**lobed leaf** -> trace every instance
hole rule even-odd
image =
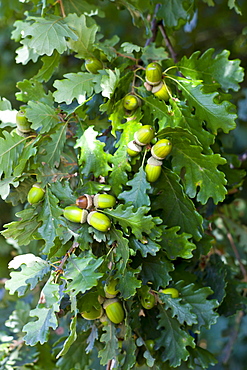
[[[179,257],[183,258],[188,259],[193,257],[192,251],[196,248],[196,245],[188,240],[192,237],[192,236],[193,235],[185,233],[179,234],[177,233],[181,230],[179,226],[170,228],[162,227],[163,232],[162,235],[162,242],[160,243],[162,247],[162,249],[166,251],[167,255],[170,260],[173,260]]]
[[[33,289],[35,288],[38,282],[42,280],[47,273],[51,270],[50,264],[44,260],[39,257],[35,256],[32,254],[25,254],[14,257],[9,264],[9,268],[13,268],[16,269],[21,268],[21,271],[14,271],[10,273],[10,279],[5,282],[5,288],[9,290],[11,294],[18,293],[18,296],[23,296],[28,288]]]
[[[101,359],[100,362],[102,365],[106,365],[110,359],[116,358],[118,351],[118,347],[117,330],[114,324],[112,323],[108,323],[108,325],[104,326],[103,329],[104,333],[101,336],[100,341],[106,344],[104,346],[98,353]]]
[[[92,288],[92,287],[97,285],[98,281],[103,275],[103,274],[96,271],[103,262],[103,258],[95,258],[91,251],[85,253],[85,255],[81,257],[72,255],[68,260],[66,267],[64,270],[64,277],[67,282],[67,288],[71,293],[72,297],[76,295],[80,292],[83,293],[87,290]]]

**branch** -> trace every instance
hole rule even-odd
[[[163,24],[162,23],[158,25],[160,31],[163,37],[167,47],[169,51],[171,56],[175,63],[177,63],[177,55],[174,50],[172,45],[168,37]]]

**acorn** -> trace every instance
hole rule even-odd
[[[116,290],[116,285],[118,284],[119,280],[120,279],[112,279],[107,283],[106,283],[104,287],[105,295],[108,298],[114,298],[119,292],[119,290]]]
[[[152,93],[161,100],[168,101],[171,96],[171,90],[163,81],[161,82],[156,87],[155,85],[152,89]]]
[[[88,209],[92,208],[93,204],[93,197],[91,195],[85,194],[81,196],[79,196],[76,200],[76,204],[79,208],[84,209]]]
[[[87,222],[93,227],[98,230],[102,232],[106,232],[110,229],[111,225],[111,222],[109,218],[104,214],[100,212],[94,211],[92,212],[90,212],[87,217]]]
[[[16,115],[16,123],[18,131],[22,133],[28,133],[32,131],[31,126],[30,128],[31,123],[27,120],[26,115],[26,113],[24,109],[22,109],[18,111]]]
[[[85,223],[87,219],[88,213],[88,211],[84,209],[82,209],[76,206],[68,206],[63,209],[64,216],[65,218],[72,222],[79,223]]]
[[[134,140],[138,145],[143,146],[149,144],[152,139],[154,138],[154,130],[152,126],[150,125],[144,125],[138,130],[134,133]]]
[[[103,69],[103,65],[101,61],[96,58],[92,57],[85,60],[85,67],[89,73],[97,74],[98,70]]]
[[[102,307],[98,308],[98,309],[93,306],[89,309],[89,310],[81,312],[81,316],[87,320],[93,320],[101,318],[104,312]]]
[[[31,204],[35,204],[39,202],[43,199],[45,192],[45,190],[41,188],[39,184],[35,183],[29,191],[27,197],[28,202]]]
[[[138,155],[141,152],[142,148],[140,145],[136,144],[134,140],[130,141],[127,145],[127,153],[131,156],[133,157]]]
[[[154,158],[160,160],[162,160],[171,152],[172,148],[172,142],[167,139],[162,139],[155,143],[155,144],[151,149],[151,153]]]
[[[150,157],[147,162],[145,169],[147,181],[151,182],[155,182],[159,177],[161,173],[161,171],[162,161],[158,161],[158,160],[152,157]]]
[[[141,100],[136,96],[132,94],[129,94],[125,96],[123,100],[123,105],[125,109],[132,111],[138,108],[141,104]]]
[[[150,292],[148,292],[141,297],[141,302],[142,306],[146,309],[150,309],[154,307],[155,303],[155,296]]]
[[[172,298],[178,298],[179,296],[179,291],[177,289],[173,288],[165,288],[167,289],[163,289],[159,291],[164,294],[168,294],[171,295]]]
[[[105,310],[106,314],[110,321],[116,324],[118,324],[122,322],[124,318],[124,311],[122,305],[119,301],[118,299],[114,298],[110,299],[108,299],[104,302],[103,306]]]
[[[107,208],[111,208],[115,206],[116,202],[116,198],[113,196],[109,194],[98,194],[94,196],[93,201],[95,207],[98,208],[103,208],[101,209]]]
[[[146,68],[146,74],[145,78],[147,83],[150,85],[154,86],[159,84],[162,79],[162,68],[160,64],[156,62],[151,62]]]

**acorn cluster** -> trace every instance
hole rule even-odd
[[[139,291],[140,301],[143,308],[148,309],[148,310],[153,308],[157,302],[162,303],[159,299],[159,297],[154,291],[150,290],[146,291],[145,289],[140,288]],[[171,298],[177,298],[179,297],[179,293],[177,289],[173,288],[167,288],[163,289],[160,289],[159,293],[164,293],[162,294],[170,295]]]
[[[101,194],[91,195],[85,194],[76,199],[76,205],[71,205],[64,208],[64,217],[72,222],[81,223],[87,223],[96,229],[102,232],[107,232],[111,226],[111,222],[109,218],[103,213],[94,209],[100,209],[113,208],[116,203],[116,198],[109,194]]]
[[[159,177],[161,173],[162,160],[166,158],[167,155],[171,152],[172,148],[172,144],[170,140],[166,139],[161,139],[154,144],[151,148],[151,157],[147,161],[145,169],[146,174],[148,182],[155,182]],[[150,125],[145,125],[135,132],[134,136],[134,140],[130,141],[127,146],[127,153],[132,157],[137,155],[141,152],[143,147],[150,144],[150,142],[154,139],[155,135],[153,127]]]
[[[100,296],[98,300],[101,305],[100,307],[95,305],[91,307],[86,311],[81,312],[82,317],[88,320],[92,320],[99,319],[101,320],[103,324],[107,324],[106,317],[115,324],[118,324],[122,322],[124,318],[124,312],[123,307],[120,301],[116,296],[119,291],[115,289],[119,279],[112,279],[104,286],[105,296],[106,298]]]
[[[156,62],[151,62],[146,68],[145,77],[145,81],[144,85],[147,91],[150,91],[157,97],[161,100],[168,101],[171,96],[171,90],[167,85],[164,79],[163,78],[163,73],[162,68],[160,64]]]
[[[116,198],[109,194],[101,194],[91,195],[85,194],[77,198],[76,205],[71,205],[64,208],[63,213],[65,218],[72,222],[79,223],[87,223],[96,229],[102,232],[107,232],[111,226],[111,222],[109,218],[104,214],[97,209],[113,208],[116,203]],[[45,191],[40,185],[36,182],[28,192],[27,199],[30,204],[36,204],[40,202],[44,197]]]

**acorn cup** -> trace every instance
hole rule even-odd
[[[153,127],[150,125],[144,125],[138,130],[134,133],[134,140],[138,145],[143,146],[144,146],[150,143],[150,142],[154,137],[155,135]]]
[[[98,308],[98,309],[93,306],[89,309],[89,310],[81,312],[81,316],[87,320],[95,320],[101,318],[104,312],[102,307]]]
[[[159,84],[162,79],[162,68],[160,64],[156,62],[151,62],[146,68],[146,74],[145,78],[147,83],[150,85],[154,86]]]
[[[156,87],[155,85],[152,89],[152,92],[155,96],[161,100],[168,101],[171,96],[171,90],[163,81],[161,82]]]
[[[67,206],[63,211],[64,217],[67,219],[72,222],[79,223],[85,223],[87,219],[88,213],[88,211],[84,209],[82,209],[76,206]]]
[[[88,209],[92,208],[93,204],[93,197],[91,195],[85,194],[81,196],[79,196],[76,200],[76,204],[79,208],[84,209]]]
[[[151,151],[151,153],[154,158],[158,160],[162,160],[171,152],[172,148],[172,144],[170,140],[166,139],[161,139],[152,146]]]
[[[111,226],[111,222],[109,218],[104,214],[100,212],[96,211],[93,211],[88,214],[87,219],[88,224],[90,225],[99,231],[104,232],[105,232],[109,231]]]
[[[158,160],[152,157],[150,157],[147,162],[145,169],[147,181],[151,182],[155,182],[159,177],[161,173],[161,171],[162,161],[158,161]]]
[[[45,190],[41,188],[39,184],[35,183],[29,191],[27,197],[27,199],[30,204],[34,204],[38,203],[43,199],[45,194]]]
[[[105,295],[108,298],[114,298],[119,292],[119,290],[116,290],[116,285],[118,284],[119,280],[120,279],[113,279],[113,278],[107,283],[106,283],[104,287]]]
[[[127,151],[128,155],[132,157],[136,156],[142,151],[142,147],[140,145],[136,144],[134,140],[130,141],[127,145]]]

